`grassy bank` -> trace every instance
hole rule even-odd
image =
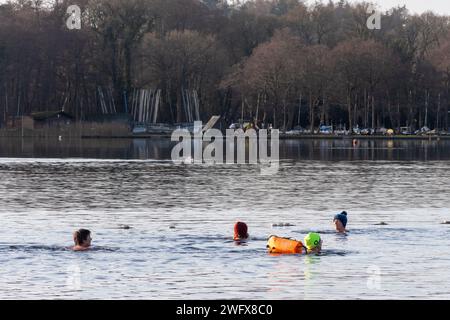
[[[20,128],[10,129],[0,129],[0,137],[13,137],[36,138],[60,137],[69,138],[79,138],[86,137],[107,138],[120,137],[129,138],[132,136],[130,128],[127,124],[109,123],[100,123],[87,122],[83,123],[77,123],[61,127],[48,127],[32,129],[24,129]]]
[[[431,135],[427,136],[413,135],[394,135],[390,136],[382,135],[338,135],[340,136],[334,135],[319,135],[321,134],[313,135],[280,135],[280,139],[290,140],[301,139],[327,139],[331,140],[342,139],[373,140],[375,139],[382,140],[433,140],[450,139],[450,135]]]
[[[408,136],[404,135],[384,136],[378,136],[374,135],[370,136],[352,135],[345,136],[327,135],[284,135],[280,134],[280,140],[291,140],[312,139],[335,140],[353,139],[362,140],[375,140],[373,139],[382,140],[450,140],[450,136],[413,136],[415,135]],[[90,138],[116,138],[120,139],[124,138],[139,139],[149,139],[166,138],[170,140],[171,136],[166,134],[143,134],[139,135],[134,135],[122,136],[118,135],[110,136],[81,136],[86,139]]]
[[[166,138],[168,139],[172,136],[168,134],[145,134],[133,135],[130,128],[127,124],[111,123],[101,123],[87,122],[85,123],[77,123],[62,127],[54,127],[31,129],[0,129],[0,137],[13,137],[36,138],[60,137],[67,138],[100,139],[153,139]],[[395,135],[391,136],[383,135],[334,135],[312,134],[286,135],[281,133],[279,138],[284,140],[313,139],[338,140],[347,139],[370,140],[378,139],[383,140],[450,140],[450,135]]]

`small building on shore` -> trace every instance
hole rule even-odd
[[[9,129],[23,129],[21,128],[28,129],[34,129],[34,121],[32,117],[30,116],[11,116],[7,118],[6,123],[6,128]]]
[[[67,126],[73,123],[75,119],[72,115],[64,111],[47,111],[43,112],[37,112],[30,115],[33,120],[35,129],[47,127],[60,127]]]

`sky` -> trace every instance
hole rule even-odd
[[[438,14],[445,15],[450,15],[450,0],[366,0],[364,1],[376,4],[381,11],[385,11],[390,9],[394,7],[406,5],[410,12],[419,14],[428,11],[432,11]],[[364,2],[361,0],[347,0],[351,3]],[[313,3],[317,0],[307,0],[307,3]],[[331,0],[334,2],[338,2],[340,0]],[[326,2],[329,0],[322,0],[322,2]]]
[[[379,5],[380,9],[384,11],[400,5],[402,6],[405,5],[409,9],[411,13],[422,13],[429,10],[433,11],[438,14],[443,14],[450,15],[450,0],[367,0],[367,2],[371,2]],[[361,2],[361,0],[349,0],[349,2]],[[8,2],[6,0],[0,0],[0,4]],[[314,0],[306,0],[310,3],[316,2]],[[324,0],[322,1],[326,2],[329,0]],[[339,0],[332,0],[336,2]]]
[[[370,0],[366,2],[371,2],[377,4],[384,11],[400,5],[402,6],[405,5],[409,9],[411,13],[422,13],[428,11],[432,11],[438,14],[445,14],[450,15],[450,0],[374,0]],[[359,1],[351,0],[350,2],[361,2]]]

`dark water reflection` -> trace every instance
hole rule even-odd
[[[404,161],[450,160],[450,140],[359,140],[358,146],[354,147],[350,139],[304,139],[300,140],[280,140],[280,159],[335,161],[372,160]],[[176,144],[167,138],[137,139],[64,139],[60,142],[57,138],[41,139],[0,138],[0,157],[23,158],[83,158],[106,159],[143,159],[170,160],[172,147]]]

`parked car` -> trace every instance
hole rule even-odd
[[[229,129],[233,129],[235,130],[243,128],[241,124],[239,123],[232,123],[229,127]]]
[[[388,131],[389,130],[383,127],[380,128],[377,128],[375,131],[376,134],[386,135]]]
[[[413,134],[411,127],[400,127],[400,134],[405,135],[409,135]]]
[[[132,131],[133,134],[143,134],[147,133],[147,127],[144,125],[138,125],[134,126],[134,127]]]
[[[293,129],[286,132],[287,135],[292,135],[307,134],[311,133],[311,131],[307,129],[303,128],[300,126],[295,126]]]
[[[373,135],[375,133],[375,129],[369,128],[363,128],[362,130],[361,128],[360,134],[363,135]]]
[[[339,130],[334,130],[334,134],[339,135],[348,135],[350,133],[349,130],[341,129],[337,129]]]
[[[319,133],[322,134],[332,134],[333,132],[333,126],[331,126],[321,125],[319,128]]]
[[[229,129],[233,129],[235,130],[240,129],[244,129],[249,127],[253,122],[249,120],[245,120],[241,123],[232,123],[229,127]]]
[[[431,130],[426,126],[425,126],[420,129],[415,131],[414,134],[419,135],[424,134],[428,134]]]

